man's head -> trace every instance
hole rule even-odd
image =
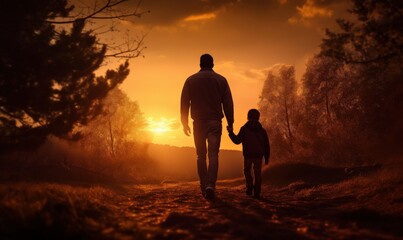
[[[260,117],[260,112],[256,109],[250,109],[248,112],[248,120],[254,120],[258,121]]]
[[[203,68],[212,68],[214,67],[214,63],[213,58],[210,54],[203,54],[202,56],[201,54],[200,61],[200,67]]]

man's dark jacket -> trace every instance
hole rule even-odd
[[[229,132],[229,136],[234,143],[238,144],[242,143],[243,150],[243,154],[245,158],[260,158],[265,157],[265,162],[267,165],[270,155],[270,148],[269,139],[266,130],[262,126],[259,121],[255,120],[250,120],[243,126],[242,126],[238,135],[236,135],[232,132],[233,131]]]
[[[231,92],[227,80],[222,76],[216,73],[210,68],[202,68],[199,72],[189,77],[184,84],[181,96],[181,121],[184,126],[188,125],[189,107],[191,112],[191,118],[196,121],[201,120],[220,120],[224,117],[223,110],[229,126],[232,126],[234,119],[233,102]]]

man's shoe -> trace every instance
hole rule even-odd
[[[254,198],[256,199],[260,199],[260,194],[254,194]]]
[[[247,187],[246,191],[246,195],[251,196],[253,191],[253,187]]]
[[[215,198],[214,189],[212,188],[206,188],[206,192],[205,197],[207,200],[213,200]]]

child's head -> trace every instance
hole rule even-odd
[[[258,121],[260,116],[260,112],[256,109],[250,109],[248,112],[248,116],[247,114],[248,120],[254,120]]]

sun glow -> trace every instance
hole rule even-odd
[[[146,129],[148,131],[157,134],[162,134],[164,133],[174,131],[173,126],[175,122],[175,119],[169,119],[165,118],[155,119],[151,117],[147,118],[148,125]]]

